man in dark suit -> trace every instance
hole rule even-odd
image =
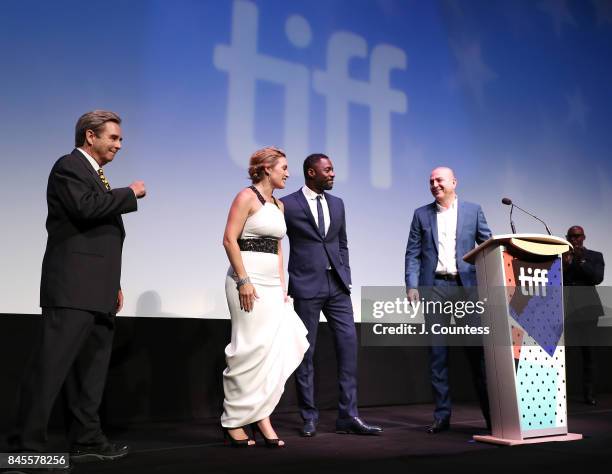
[[[47,448],[47,426],[54,403],[63,385],[70,417],[69,435],[72,461],[113,460],[127,455],[128,447],[111,444],[102,431],[98,411],[101,401],[112,348],[115,314],[122,309],[123,297],[120,285],[122,247],[125,235],[121,214],[137,211],[137,199],[145,195],[144,182],[135,180],[129,187],[112,189],[102,169],[112,161],[121,147],[121,119],[113,112],[97,110],[82,115],[76,124],[75,149],[58,160],[51,170],[47,190],[48,215],[46,223],[48,238],[42,266],[40,297],[42,316],[40,331],[33,355],[22,385],[17,433],[11,443],[21,452],[44,452]]]
[[[358,415],[357,400],[357,339],[350,295],[351,279],[347,241],[344,204],[342,200],[325,192],[332,189],[335,175],[331,160],[324,154],[311,154],[304,162],[305,187],[283,198],[290,248],[288,293],[293,297],[295,309],[308,331],[309,348],[296,372],[296,380],[301,416],[303,420],[302,436],[310,437],[315,435],[319,417],[314,398],[314,371],[313,362],[320,312],[324,314],[332,331],[336,349],[340,395],[336,431],[340,433],[375,434],[382,432],[380,427],[366,424]]]
[[[405,257],[405,281],[409,300],[416,301],[420,299],[419,288],[425,290],[435,298],[449,301],[456,300],[459,294],[466,294],[461,287],[476,287],[475,267],[463,261],[463,255],[479,244],[490,238],[491,234],[481,207],[476,204],[458,200],[456,193],[457,181],[452,170],[446,167],[438,167],[431,172],[429,186],[435,201],[416,210],[412,222]],[[433,435],[450,427],[451,405],[448,371],[448,346],[437,338],[433,338],[430,353],[430,372],[435,404],[433,423],[426,430]],[[490,426],[484,366],[484,356],[482,346],[465,347],[474,377],[475,386],[486,422]]]
[[[563,280],[565,288],[566,330],[567,338],[570,346],[577,346],[582,354],[583,362],[583,393],[585,404],[596,405],[594,390],[595,367],[592,343],[593,333],[596,329],[599,317],[604,314],[602,303],[595,287],[603,281],[605,264],[602,253],[584,248],[585,232],[581,226],[573,226],[568,229],[566,237],[574,248],[563,255]]]

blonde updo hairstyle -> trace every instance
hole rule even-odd
[[[286,157],[284,151],[276,147],[269,146],[261,149],[254,152],[250,158],[248,173],[253,184],[256,184],[263,180],[266,174],[265,169],[275,166],[279,158]]]

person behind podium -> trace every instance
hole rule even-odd
[[[582,379],[584,402],[590,405],[596,405],[594,390],[595,367],[592,343],[593,331],[597,329],[598,317],[604,314],[603,307],[595,286],[603,282],[605,262],[602,253],[588,249],[584,247],[585,233],[581,226],[573,226],[568,229],[566,238],[573,245],[573,249],[563,254],[563,278],[564,286],[568,287],[564,293],[565,297],[566,321],[568,341],[570,346],[577,346],[582,354],[583,364],[582,369]]]
[[[405,256],[405,282],[409,301],[419,301],[419,287],[430,287],[437,297],[449,300],[456,299],[459,287],[476,287],[476,267],[462,260],[463,255],[492,236],[480,205],[458,199],[456,192],[457,180],[452,169],[445,167],[437,167],[431,173],[429,181],[430,190],[436,201],[416,209],[412,221]],[[435,405],[432,424],[426,429],[428,433],[433,434],[450,429],[451,409],[448,366],[448,346],[439,341],[431,344],[430,351],[430,376]],[[484,355],[482,346],[465,347],[473,376],[483,415],[490,430],[489,408],[484,367]]]
[[[75,127],[75,150],[57,160],[50,173],[47,189],[47,244],[43,260],[40,293],[42,312],[38,337],[29,367],[25,374],[21,390],[17,432],[10,441],[13,450],[23,452],[44,452],[48,450],[47,427],[55,400],[63,385],[69,420],[70,460],[75,462],[116,460],[127,455],[130,448],[109,442],[102,430],[98,410],[102,399],[111,353],[116,315],[123,307],[123,295],[120,284],[122,250],[125,233],[121,215],[137,211],[137,199],[144,197],[146,192],[143,181],[135,181],[128,187],[112,188],[103,171],[104,167],[114,160],[122,145],[121,118],[111,111],[95,110],[81,116]]]

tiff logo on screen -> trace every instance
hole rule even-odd
[[[357,80],[349,77],[349,62],[355,58],[368,59],[368,45],[364,38],[351,32],[341,31],[334,32],[327,41],[325,70],[311,70],[306,66],[258,52],[258,7],[250,1],[234,0],[230,44],[215,45],[213,62],[216,68],[228,73],[228,97],[226,139],[231,159],[243,167],[247,156],[262,146],[255,141],[255,90],[257,81],[267,81],[284,87],[284,146],[291,155],[304,157],[308,154],[310,86],[325,98],[326,112],[326,143],[324,152],[333,158],[338,178],[345,179],[349,176],[348,158],[349,142],[349,103],[366,105],[370,111],[370,173],[372,185],[378,188],[391,187],[391,113],[405,113],[407,109],[407,97],[402,91],[391,89],[390,82],[391,70],[406,70],[406,56],[403,50],[387,44],[377,44],[369,53],[369,81]],[[293,15],[286,20],[285,31],[290,43],[297,48],[307,48],[312,40],[312,31],[309,23],[303,16]]]
[[[541,296],[546,297],[546,286],[548,282],[548,270],[527,268],[527,274],[525,274],[525,268],[520,266],[520,273],[518,277],[520,284],[521,291],[524,296],[534,296],[532,295],[540,296],[540,287],[543,291]]]

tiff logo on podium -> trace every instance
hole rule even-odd
[[[391,187],[391,113],[405,113],[407,109],[407,97],[402,91],[391,89],[390,82],[391,70],[406,70],[406,56],[403,50],[388,44],[377,44],[369,53],[369,81],[352,79],[349,75],[349,63],[355,58],[368,59],[368,46],[365,38],[350,32],[338,31],[331,34],[326,46],[326,70],[310,69],[303,65],[258,52],[258,7],[250,1],[234,0],[230,44],[215,45],[213,61],[216,68],[228,73],[228,95],[226,141],[232,161],[242,166],[253,151],[262,147],[255,141],[255,94],[257,81],[265,81],[282,86],[284,91],[284,147],[291,156],[305,157],[308,153],[310,89],[324,96],[326,109],[325,152],[333,159],[338,177],[344,180],[349,176],[349,103],[367,106],[370,112],[370,178],[372,185],[378,188]],[[307,48],[312,42],[312,30],[309,22],[303,16],[293,15],[286,20],[285,31],[289,42],[297,48]]]
[[[520,266],[520,273],[518,277],[520,283],[521,293],[525,296],[540,296],[540,287],[542,291],[541,296],[546,297],[546,286],[548,282],[548,271],[543,269],[537,269],[527,268],[527,274],[525,274],[525,268]]]

